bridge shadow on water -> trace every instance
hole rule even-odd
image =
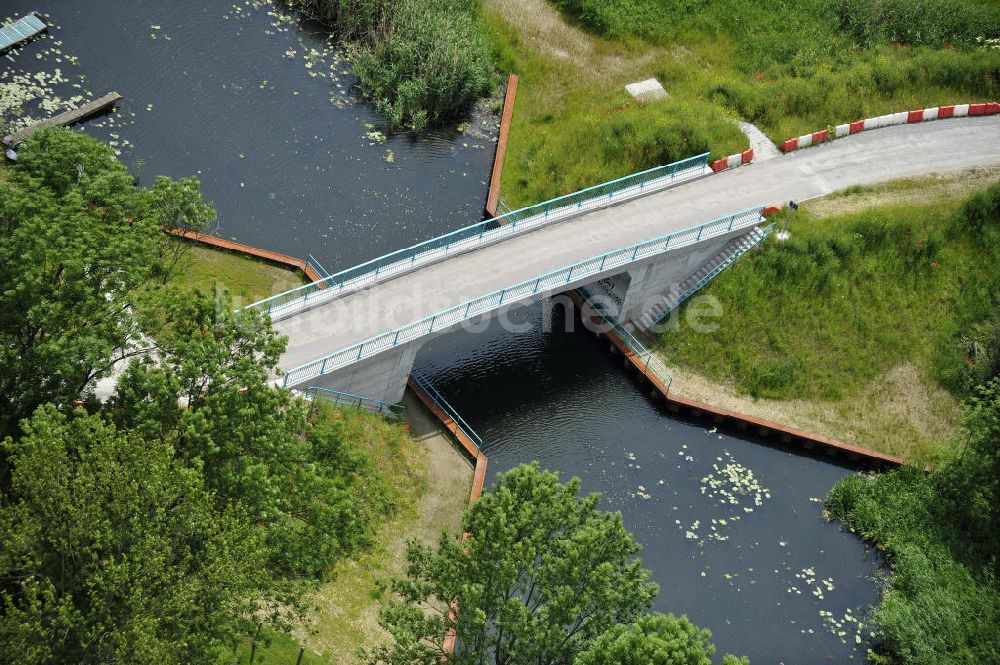
[[[823,517],[821,500],[837,480],[855,471],[843,461],[728,429],[717,430],[710,422],[670,414],[660,399],[601,341],[575,320],[575,331],[564,330],[565,318],[555,305],[555,330],[545,333],[543,326],[550,303],[540,303],[513,313],[508,320],[528,331],[508,332],[495,319],[482,333],[458,332],[432,340],[417,356],[417,365],[482,437],[489,462],[487,488],[498,473],[533,459],[564,477],[580,476],[584,491],[601,491],[605,508],[622,512],[626,526],[643,546],[642,559],[661,588],[654,609],[686,615],[697,624],[711,629],[718,651],[749,655],[753,663],[864,662],[869,633],[858,626],[880,594],[874,578],[883,567],[880,555]]]

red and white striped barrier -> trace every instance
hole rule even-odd
[[[829,139],[828,130],[823,130],[786,140],[783,144],[782,149],[786,153],[796,149],[806,147],[825,142]]]
[[[918,110],[893,113],[835,126],[832,138],[827,129],[787,140],[782,144],[782,149],[785,153],[836,138],[840,138],[864,131],[902,124],[910,124],[946,118],[1000,114],[1000,102],[987,102],[986,103],[964,104],[927,108]]]
[[[711,165],[711,169],[715,172],[717,172],[742,165],[749,164],[753,158],[753,148],[715,161]]]

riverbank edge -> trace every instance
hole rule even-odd
[[[304,260],[281,253],[255,247],[245,244],[189,230],[177,228],[166,229],[169,234],[185,240],[223,250],[241,254],[300,271],[311,282],[318,282],[323,278]],[[326,284],[319,284],[320,288],[325,288]]]
[[[487,218],[497,218],[502,175],[505,161],[517,90],[519,83],[519,78],[515,73],[510,73],[508,79],[501,116],[501,121],[485,208]]]
[[[443,427],[452,434],[475,464],[473,482],[470,493],[469,504],[474,503],[480,496],[484,487],[486,470],[488,462],[487,456],[479,450],[476,445],[462,430],[454,420],[434,403],[434,402],[411,376],[407,383],[410,390],[419,398],[421,402],[440,422]]]
[[[471,439],[465,434],[452,417],[447,414],[435,404],[433,400],[411,376],[408,380],[408,385],[411,390],[425,406],[455,438],[475,462],[473,481],[468,504],[471,506],[480,496],[483,490],[488,460]],[[457,637],[457,630],[452,626],[442,638],[442,648],[448,653],[454,653]],[[458,608],[457,599],[450,604],[449,619],[453,625],[457,622]],[[463,538],[468,535],[463,533]]]
[[[784,445],[800,444],[806,451],[821,450],[832,456],[843,456],[850,462],[881,470],[899,467],[907,463],[903,458],[841,441],[777,422],[727,409],[679,395],[657,377],[646,372],[644,361],[633,352],[617,332],[602,325],[601,316],[586,304],[580,295],[574,290],[566,294],[576,305],[581,315],[589,318],[595,325],[596,335],[609,339],[614,350],[620,352],[639,374],[647,380],[659,395],[665,399],[667,408],[676,413],[684,412],[695,417],[708,417],[718,424],[731,424],[741,430],[753,429],[757,435],[764,437],[773,436]]]

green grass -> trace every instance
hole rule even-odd
[[[726,119],[724,111],[707,101],[680,95],[650,103],[637,103],[623,90],[626,84],[650,73],[641,65],[633,62],[634,53],[606,40],[584,38],[592,61],[602,63],[600,72],[590,68],[586,59],[574,52],[574,34],[560,36],[569,42],[556,47],[569,54],[563,59],[540,51],[497,11],[487,11],[486,22],[501,70],[518,73],[520,80],[502,185],[503,197],[513,205],[527,205],[703,152],[711,152],[714,158],[747,148],[742,133]]]
[[[266,630],[262,630],[257,642],[257,647],[251,662],[252,639],[245,641],[238,646],[235,659],[237,665],[260,663],[267,665],[295,665],[302,647],[296,640],[287,634]],[[306,650],[303,654],[302,665],[334,665],[333,661],[328,660]]]
[[[918,44],[891,43],[887,33],[867,30],[882,37],[859,37],[842,23],[840,3],[828,0],[787,0],[779,4],[740,0],[687,4],[655,0],[590,0],[584,3],[598,14],[610,12],[638,17],[603,27],[599,17],[568,9],[562,18],[547,4],[526,0],[493,0],[487,3],[486,24],[501,71],[512,70],[522,76],[502,184],[503,197],[515,204],[531,203],[708,148],[715,158],[747,148],[747,141],[726,119],[753,121],[775,142],[833,125],[887,112],[963,101],[986,101],[997,97],[1000,89],[1000,50],[957,39],[954,47],[930,39]],[[625,84],[652,76],[659,78],[671,97],[642,107],[628,101]],[[635,26],[652,26],[647,34]]]
[[[818,218],[805,209],[782,217],[779,227],[791,234],[787,241],[771,238],[716,279],[700,294],[719,299],[723,314],[714,333],[699,333],[683,324],[686,308],[680,311],[681,326],[662,335],[659,350],[670,365],[681,366],[754,397],[788,400],[797,399],[834,404],[855,401],[891,369],[909,364],[917,368],[916,377],[928,390],[942,385],[958,397],[967,396],[971,383],[968,349],[979,325],[993,317],[1000,303],[1000,233],[994,228],[975,233],[964,219],[960,200],[918,205],[894,204],[847,214]],[[935,456],[934,450],[906,450],[916,457]],[[896,447],[885,441],[865,441],[880,449]],[[928,448],[942,442],[924,441]],[[1000,186],[993,187],[994,196],[1000,195]]]
[[[468,502],[472,471],[464,456],[447,437],[440,433],[439,424],[417,401],[408,397],[408,419],[412,425],[413,444],[402,449],[405,463],[394,461],[384,474],[397,487],[400,494],[395,512],[381,520],[373,545],[363,555],[339,563],[333,580],[321,587],[312,599],[317,609],[310,615],[310,625],[293,633],[314,651],[324,653],[338,665],[358,665],[366,661],[357,654],[358,647],[372,648],[389,636],[378,624],[379,611],[389,595],[386,589],[392,579],[404,577],[406,543],[413,539],[429,544],[436,542],[443,528],[454,530],[460,528],[462,514]]]
[[[213,292],[217,286],[226,289],[232,294],[235,306],[245,305],[306,283],[306,279],[299,271],[283,267],[251,257],[224,250],[220,250],[192,244],[187,250],[179,265],[178,273],[172,284],[185,289],[196,286],[208,292]]]

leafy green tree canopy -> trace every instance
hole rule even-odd
[[[25,425],[25,434],[17,444],[4,443],[13,465],[12,496],[0,509],[0,642],[7,657],[31,663],[214,663],[261,600],[263,559],[259,531],[232,507],[218,512],[197,471],[178,462],[169,446],[145,441],[134,433],[122,432],[99,417],[79,410],[67,417],[51,406],[42,407]]]
[[[711,658],[715,651],[710,631],[696,627],[684,616],[679,617],[654,613],[641,616],[634,624],[614,626],[594,640],[587,649],[575,659],[574,665],[711,665]]]
[[[498,477],[496,485],[467,511],[463,524],[467,539],[443,533],[436,551],[415,542],[408,549],[408,578],[393,585],[401,600],[386,607],[382,621],[394,638],[393,644],[376,649],[371,658],[373,663],[437,663],[445,656],[455,663],[482,663],[488,660],[499,665],[530,663],[541,665],[569,663],[596,638],[615,625],[633,623],[650,604],[658,589],[635,556],[639,549],[623,526],[620,514],[598,510],[599,495],[579,496],[579,478],[562,485],[555,473],[542,471],[536,464],[518,467]],[[456,599],[459,610],[456,631],[461,648],[449,657],[441,647],[441,637],[450,626],[449,603]]]
[[[139,330],[133,314],[137,295],[166,280],[175,246],[159,229],[166,225],[202,229],[215,214],[201,200],[196,179],[173,181],[161,177],[151,189],[136,187],[126,169],[114,157],[109,147],[79,133],[55,128],[38,131],[20,152],[6,182],[0,182],[0,436],[17,434],[17,423],[45,403],[67,404],[79,398],[89,384],[109,372],[136,340]]]
[[[259,314],[234,311],[228,294],[220,293],[214,298],[196,289],[189,293],[166,291],[158,296],[145,327],[156,331],[157,355],[132,364],[124,373],[106,411],[118,426],[173,448],[179,457],[200,470],[220,509],[237,501],[264,530],[269,555],[268,568],[287,578],[324,579],[335,561],[366,541],[370,530],[357,497],[352,476],[362,464],[336,427],[311,422],[306,404],[269,382],[286,343]]]

